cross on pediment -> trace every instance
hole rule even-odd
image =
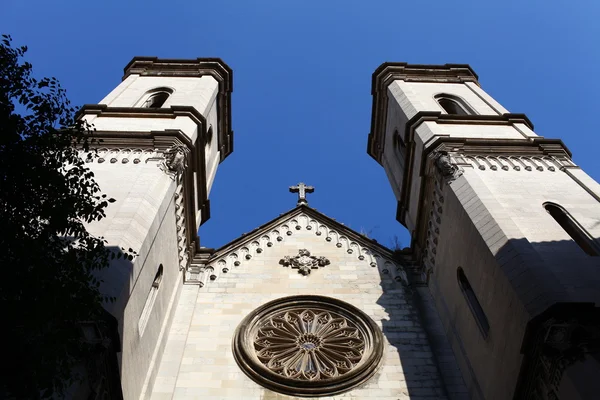
[[[289,191],[292,193],[298,193],[298,198],[297,205],[308,205],[308,201],[306,199],[306,193],[313,193],[314,191],[314,187],[305,185],[302,181],[298,185],[289,187]]]

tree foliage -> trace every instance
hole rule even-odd
[[[3,36],[0,46],[0,264],[2,271],[0,282],[0,297],[3,322],[2,363],[10,369],[3,371],[0,383],[0,396],[9,395],[19,398],[33,398],[60,395],[72,381],[74,365],[95,350],[82,339],[80,322],[97,320],[101,312],[104,298],[99,289],[100,282],[95,276],[98,270],[106,267],[113,254],[105,246],[104,240],[88,234],[85,224],[102,219],[111,200],[101,193],[92,173],[80,155],[80,150],[88,150],[91,141],[89,126],[74,119],[74,111],[56,78],[35,79],[32,75],[32,65],[22,60],[27,47],[12,47],[10,36]]]

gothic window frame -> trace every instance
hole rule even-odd
[[[158,293],[163,277],[164,269],[163,264],[159,264],[159,266],[156,273],[151,286],[149,292],[138,321],[138,327],[139,335],[142,336],[144,332],[151,315]]]
[[[474,109],[462,98],[458,96],[447,93],[439,93],[433,96],[438,105],[446,114],[451,115],[459,115],[464,116],[473,115],[477,115]],[[453,112],[448,107],[443,104],[447,102],[459,108],[461,112]]]
[[[467,303],[483,337],[487,338],[489,334],[490,328],[489,320],[470,283],[462,267],[457,267],[457,281],[460,289]]]
[[[543,206],[545,210],[569,236],[579,247],[580,249],[590,256],[595,257],[600,256],[600,246],[591,234],[589,234],[585,229],[563,206],[553,202],[543,202]]]
[[[155,109],[162,108],[174,92],[174,89],[167,87],[158,87],[147,91],[137,103],[137,107],[151,109]]]
[[[384,339],[381,330],[369,316],[359,309],[338,299],[314,295],[300,295],[276,299],[260,306],[244,318],[235,331],[232,345],[234,357],[238,365],[247,376],[263,387],[286,395],[311,397],[330,396],[344,392],[363,384],[373,376],[381,364],[383,353]],[[337,359],[330,345],[339,350],[344,355]]]

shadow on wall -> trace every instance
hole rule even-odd
[[[402,395],[412,399],[429,398],[446,398],[446,394],[436,360],[429,342],[428,336],[421,322],[418,309],[413,299],[413,289],[391,279],[379,269],[381,279],[380,283],[383,293],[377,302],[387,313],[388,319],[381,318],[383,335],[388,343],[384,352],[384,361],[380,373],[385,375],[388,381],[387,385],[393,389],[389,396]]]
[[[438,255],[429,287],[414,286],[416,304],[419,308],[443,379],[448,389],[448,366],[444,348],[448,348],[446,331],[456,334],[451,339],[470,358],[466,363],[465,380],[470,373],[477,379],[469,384],[476,398],[485,397],[481,389],[500,382],[518,382],[515,387],[508,389],[515,399],[589,399],[588,393],[600,392],[600,366],[597,355],[600,347],[600,257],[591,256],[573,240],[530,242],[526,239],[509,239],[494,255],[478,235],[471,246],[459,246],[454,242],[438,247]],[[436,291],[436,283],[445,286],[444,291],[435,292],[437,304],[447,308],[437,311],[433,306],[429,290]],[[520,307],[533,318],[517,321]],[[387,325],[395,329],[394,314],[390,311],[390,321],[384,322],[384,333]],[[507,376],[486,376],[483,371],[496,371]],[[428,316],[437,315],[446,321],[443,326]],[[517,360],[516,369],[509,369],[504,362]],[[488,333],[493,341],[474,342],[473,338],[488,338]],[[508,341],[513,342],[514,346],[503,346]],[[513,354],[507,353],[510,348],[516,349]],[[448,397],[455,398],[453,393],[447,393]],[[400,351],[400,357],[404,365],[404,359]]]
[[[120,375],[122,354],[122,339],[124,319],[124,310],[127,303],[133,272],[133,264],[122,250],[115,246],[106,246],[109,250],[117,256],[106,269],[99,271],[98,277],[104,281],[101,285],[100,294],[116,298],[114,302],[105,304],[104,318],[96,323],[84,327],[85,339],[95,344],[98,350],[93,359],[84,361],[84,380],[72,398],[107,398],[119,400],[123,398]]]
[[[496,263],[508,280],[523,306],[533,318],[528,321],[520,349],[523,359],[514,398],[542,399],[551,398],[576,400],[595,399],[600,389],[600,359],[600,252],[595,252],[599,239],[590,237],[584,239],[589,242],[582,244],[582,238],[576,237],[572,240],[530,242],[526,239],[511,239],[495,253]],[[490,330],[500,331],[503,321],[497,320],[490,325]],[[500,299],[487,298],[485,304],[501,304]],[[472,282],[476,293],[478,282]]]

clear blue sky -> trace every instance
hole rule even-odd
[[[479,75],[482,87],[512,112],[528,114],[540,136],[562,139],[573,152],[575,161],[594,178],[600,181],[600,137],[596,118],[600,111],[598,69],[600,65],[600,2],[596,0],[560,1],[553,0],[507,1],[280,1],[105,1],[97,2],[4,0],[0,20],[0,32],[12,34],[15,44],[29,45],[29,59],[38,75],[57,76],[75,105],[97,102],[121,81],[122,69],[133,56],[154,56],[174,58],[220,57],[234,69],[234,90],[232,100],[233,127],[235,134],[234,152],[220,167],[211,195],[212,217],[200,230],[202,246],[218,247],[295,206],[296,197],[286,189],[301,180],[316,187],[315,194],[309,195],[310,205],[354,229],[366,232],[386,246],[396,234],[404,246],[409,246],[409,235],[395,219],[396,203],[383,169],[365,153],[371,113],[370,74],[384,61],[404,61],[412,63],[469,63]]]

